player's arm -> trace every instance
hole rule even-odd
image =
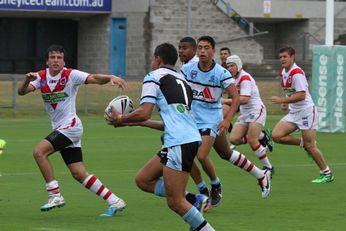
[[[28,73],[27,73],[25,78],[23,82],[19,86],[17,91],[19,95],[26,95],[26,94],[35,90],[35,87],[29,83],[37,79],[37,73],[35,72],[30,72]]]
[[[148,120],[146,121],[140,122],[139,121],[138,126],[146,127],[162,131],[164,131],[164,125],[163,121]]]
[[[232,102],[232,99],[228,98],[221,98],[221,104],[225,104],[230,106]]]
[[[284,104],[295,103],[304,100],[306,96],[307,86],[308,86],[307,83],[305,76],[298,73],[298,74],[293,75],[292,80],[292,87],[297,91],[287,97],[281,97],[273,96],[271,99],[272,102],[278,104]]]
[[[250,98],[250,96],[240,96],[240,100],[239,100],[241,105],[246,104],[249,102]]]
[[[288,97],[284,97],[272,96],[271,98],[271,102],[275,104],[286,104],[293,103],[301,101],[305,99],[305,95],[306,95],[305,91],[299,91],[301,92],[297,92]]]
[[[138,126],[145,127],[162,131],[164,130],[164,123],[162,121],[148,120],[147,121],[139,122],[122,123],[122,126]],[[117,126],[115,127],[119,127],[121,126]]]
[[[112,111],[111,115],[105,113],[104,116],[107,121],[108,124],[116,126],[120,126],[124,123],[144,122],[150,119],[152,111],[153,110],[155,105],[151,103],[142,103],[139,108],[128,114],[120,114],[120,113],[116,111],[114,107],[112,107]]]
[[[105,84],[109,82],[113,85],[117,85],[122,88],[126,88],[127,84],[124,80],[119,77],[113,75],[97,74],[91,74],[87,77],[86,84],[101,84],[99,85]]]
[[[230,84],[225,90],[229,96],[227,97],[232,99],[232,103],[229,108],[224,117],[223,122],[222,120],[218,126],[221,132],[227,131],[233,118],[237,111],[240,104],[240,97],[236,88],[235,84]]]
[[[244,81],[241,81],[240,86],[240,105],[243,105],[248,103],[250,99],[252,90],[251,82],[251,78],[250,80],[249,76],[243,76],[242,79]]]

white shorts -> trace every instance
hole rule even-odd
[[[201,136],[206,135],[211,136],[215,138],[219,135],[219,133],[218,124],[197,124],[197,127]]]
[[[282,118],[281,120],[285,122],[289,122],[294,124],[301,130],[316,130],[317,128],[317,115],[316,110],[314,106],[313,106],[301,110],[297,112],[291,113],[291,112]]]
[[[248,125],[250,123],[255,122],[260,124],[264,127],[265,126],[266,118],[267,114],[266,109],[263,105],[261,109],[252,110],[248,113],[244,113],[240,114],[237,120],[236,124]]]
[[[170,147],[166,147],[159,151],[158,155],[161,159],[161,163],[170,168],[178,171],[182,171],[191,172],[192,167],[194,159],[197,154],[198,148],[200,144],[199,140],[194,142]]]
[[[72,144],[65,148],[74,147],[81,147],[81,140],[83,133],[83,126],[79,118],[76,118],[70,123],[62,125],[57,129],[55,129],[64,135],[72,141]]]

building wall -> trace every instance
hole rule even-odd
[[[128,22],[127,33],[127,78],[141,79],[150,69],[150,63],[151,55],[155,46],[164,42],[169,42],[177,46],[180,39],[188,35],[187,30],[187,0],[146,0],[137,5],[134,0],[113,0],[113,11],[111,15],[101,15],[81,18],[79,22],[78,57],[78,65],[80,69],[95,73],[109,73],[109,17],[126,17]],[[237,54],[243,59],[244,63],[262,63],[263,59],[276,59],[279,48],[284,45],[291,45],[297,49],[297,59],[311,59],[311,49],[314,44],[324,43],[325,23],[324,18],[272,20],[268,19],[263,21],[254,19],[256,27],[262,31],[268,31],[268,34],[250,38],[231,18],[222,13],[210,0],[192,0],[191,23],[191,36],[196,39],[202,35],[211,35],[217,42],[215,60],[219,63],[219,49],[225,46],[230,48],[233,54]],[[335,39],[346,32],[346,19],[337,17],[335,21]],[[117,7],[120,3],[122,7]]]
[[[148,59],[150,34],[150,28],[148,16],[149,6],[148,8],[149,1],[142,1],[139,3],[133,0],[113,0],[113,9],[111,14],[93,16],[81,18],[79,22],[78,51],[78,65],[79,69],[94,73],[109,73],[109,62],[110,19],[113,17],[127,18],[127,57],[126,55],[127,69],[126,68],[127,78],[142,78],[148,70]]]
[[[98,15],[80,19],[79,23],[78,36],[78,68],[84,71],[92,73],[109,73],[109,65],[108,67],[109,59],[109,15]]]
[[[149,23],[149,12],[124,12],[122,13],[113,13],[111,17],[127,17],[127,59],[126,57],[127,64],[127,68],[126,72],[128,78],[142,79],[147,72],[149,71],[150,67],[150,53],[149,46],[150,48],[151,31],[151,27]]]
[[[263,58],[263,48],[252,38],[237,39],[237,38],[246,36],[246,33],[230,18],[217,9],[211,0],[192,0],[191,19],[191,36],[196,39],[203,35],[211,35],[217,42],[215,60],[219,62],[219,48],[226,46],[231,48],[233,54],[237,54],[241,56],[245,62],[250,61],[254,63],[260,63]],[[153,25],[152,32],[151,51],[157,45],[163,42],[169,42],[177,46],[179,40],[187,35],[187,1],[183,0],[152,0],[150,6],[150,23]]]

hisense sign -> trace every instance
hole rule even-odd
[[[346,46],[316,46],[313,50],[312,91],[313,100],[315,102],[318,114],[318,131],[325,132],[345,132],[345,105],[346,87],[344,83],[346,79],[346,75],[345,71],[346,67]]]

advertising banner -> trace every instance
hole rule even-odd
[[[346,72],[346,46],[317,46],[313,48],[312,83],[312,96],[317,109],[319,119],[318,120],[318,131],[325,132],[345,132],[345,116]]]
[[[73,11],[84,12],[82,11],[91,12],[111,12],[112,8],[112,0],[0,0],[0,9],[25,10],[51,11]]]

